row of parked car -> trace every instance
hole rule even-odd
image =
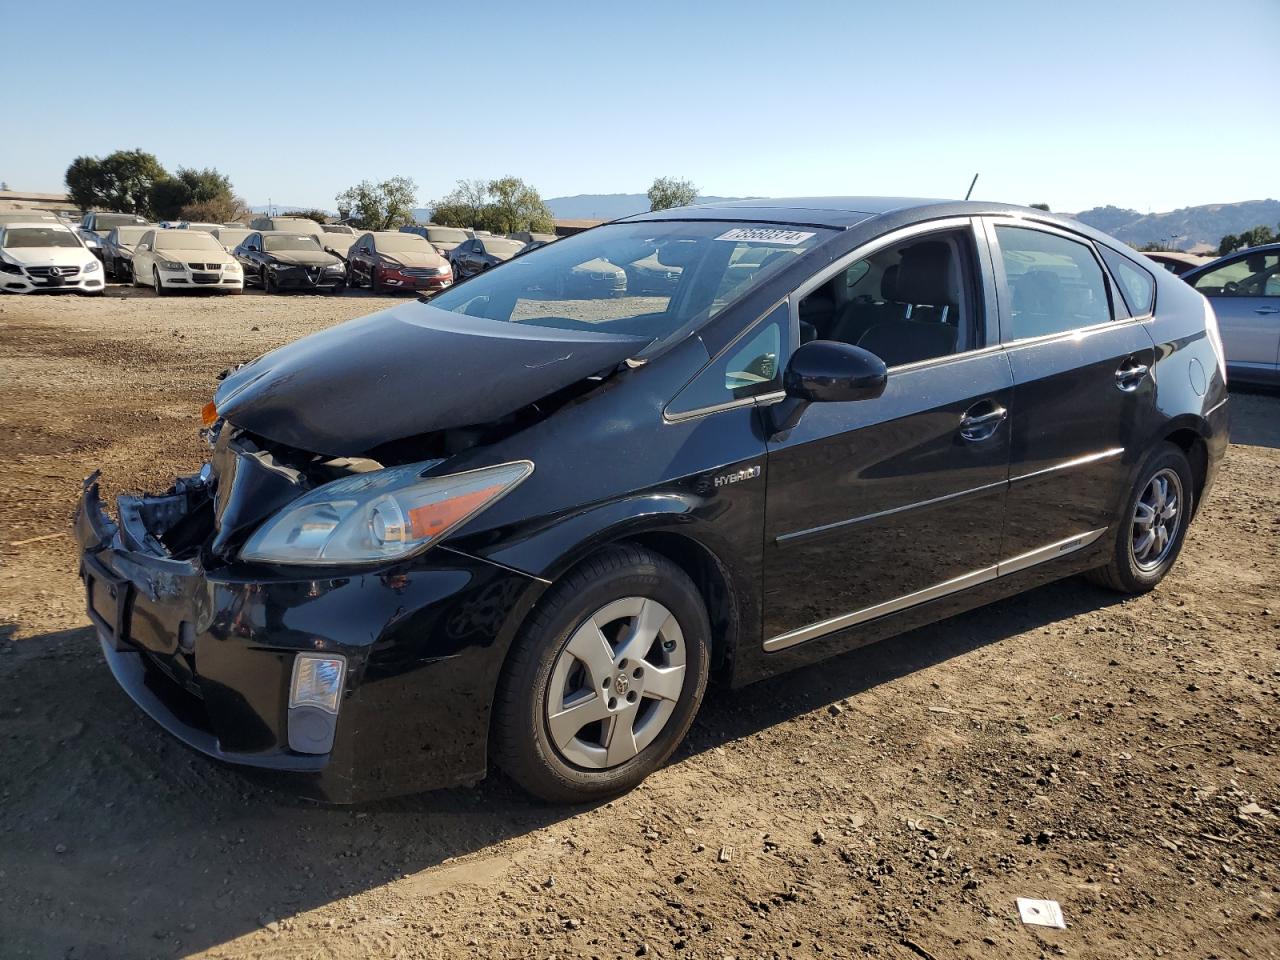
[[[367,287],[378,294],[399,291],[432,294],[554,240],[553,236],[527,233],[502,236],[433,225],[410,225],[398,231],[358,232],[347,224],[322,224],[296,217],[258,217],[247,226],[192,223],[155,224],[130,214],[87,213],[73,226],[51,212],[0,212],[0,291],[18,293],[57,290],[102,294],[108,280],[153,287],[159,295],[197,288],[235,293],[256,285],[268,292],[300,290],[340,293],[349,287]],[[1233,375],[1239,380],[1280,383],[1280,243],[1237,251],[1199,266],[1158,254],[1151,257],[1211,300],[1221,327]],[[556,289],[539,291],[544,297],[568,299],[669,294],[679,279],[681,267],[651,258],[621,265],[596,257],[556,273]],[[726,270],[747,273],[760,269],[748,250]]]

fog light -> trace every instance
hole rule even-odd
[[[297,656],[294,663],[288,714],[288,738],[290,748],[297,752],[311,754],[326,754],[332,750],[336,731],[337,713],[344,682],[346,665],[345,658],[303,653]]]
[[[336,715],[345,677],[345,658],[304,653],[297,656],[294,663],[289,704],[290,709],[306,706],[316,707]]]

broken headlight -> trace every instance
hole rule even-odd
[[[243,560],[288,564],[321,565],[386,562],[420,552],[504,496],[533,472],[532,462],[518,461],[451,475],[423,478],[422,473],[433,464],[418,463],[349,476],[318,487],[287,506],[252,535],[240,553]]]

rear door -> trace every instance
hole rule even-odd
[[[847,341],[881,356],[890,368],[886,390],[877,400],[810,404],[794,427],[769,438],[764,573],[765,650],[779,650],[822,637],[976,585],[995,577],[1004,513],[1012,407],[1012,374],[998,342],[993,288],[977,221],[959,218],[901,231],[873,242],[818,275],[793,295],[793,336],[799,339],[803,315],[806,338]],[[880,303],[863,322],[843,323],[840,311],[812,309],[812,303],[846,299],[851,307],[865,307],[859,289],[885,287],[888,274],[898,299]],[[834,641],[839,649],[859,643],[856,630]]]
[[[1146,329],[1149,313],[1130,318],[1091,240],[1070,232],[1010,218],[988,218],[987,225],[1000,299],[1000,327],[1014,379],[1009,489],[1003,545],[1001,549],[1002,573],[1048,560],[1088,545],[1102,536],[1118,515],[1133,469],[1146,452],[1141,446],[1152,427],[1154,415],[1154,344]]]
[[[1197,276],[1191,281],[1194,288],[1211,300],[1220,328],[1228,363],[1233,373],[1246,378],[1253,376],[1269,379],[1275,376],[1280,362],[1280,250],[1242,255]]]

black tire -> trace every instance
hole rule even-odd
[[[617,544],[587,559],[548,591],[522,629],[507,660],[496,697],[493,730],[493,755],[498,766],[531,794],[551,803],[582,803],[602,800],[631,790],[667,760],[683,740],[705,695],[710,662],[710,628],[707,612],[698,591],[684,571],[665,558],[639,546]],[[631,758],[613,767],[591,769],[568,761],[550,737],[547,700],[553,668],[580,625],[612,601],[632,597],[656,600],[668,609],[679,626],[684,645],[684,680],[673,711],[654,739]]]
[[[279,286],[273,278],[269,268],[264,267],[262,275],[263,288],[266,293],[273,294],[279,293]]]
[[[330,291],[331,295],[338,296],[344,294],[348,286],[344,283],[335,285]]]
[[[1122,593],[1137,594],[1150,591],[1167,575],[1180,553],[1194,509],[1194,480],[1189,462],[1182,449],[1169,442],[1163,442],[1148,456],[1128,497],[1118,520],[1110,560],[1106,565],[1088,572],[1085,576],[1093,583]],[[1176,528],[1168,539],[1168,548],[1147,564],[1140,563],[1135,554],[1135,521],[1139,500],[1143,498],[1155,477],[1163,475],[1167,480],[1171,472],[1177,479]]]
[[[172,291],[164,287],[159,276],[158,269],[153,266],[153,286],[158,297],[171,295]]]
[[[371,266],[369,273],[369,287],[371,294],[377,295],[383,291],[377,279],[377,270],[376,266]]]

